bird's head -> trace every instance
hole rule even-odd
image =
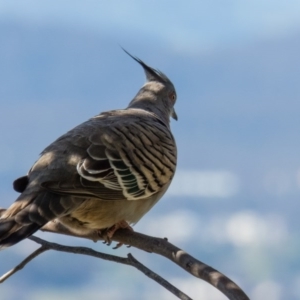
[[[155,113],[159,117],[168,123],[170,122],[170,117],[176,120],[178,119],[177,115],[175,111],[174,106],[176,102],[177,97],[176,92],[174,86],[167,76],[160,71],[152,68],[146,64],[141,60],[133,56],[125,50],[123,49],[125,52],[142,66],[145,72],[147,81],[134,98],[129,104],[128,108],[140,108]]]

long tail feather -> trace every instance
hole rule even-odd
[[[9,228],[13,228],[18,226],[15,225],[17,225],[14,220],[0,220],[0,250],[11,246],[30,236],[40,228],[42,226],[35,223],[30,224],[30,225],[19,228],[18,230],[14,231],[9,230],[7,233],[6,229]],[[1,237],[1,233],[4,233],[3,238]]]
[[[44,191],[37,194],[25,193],[20,196],[2,215],[0,219],[0,249],[6,248],[15,244],[31,235],[51,220],[58,218],[67,214],[83,202],[82,201],[71,197],[59,195],[48,191]]]

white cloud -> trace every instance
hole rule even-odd
[[[218,300],[226,300],[227,298],[220,292],[215,288],[207,283],[195,278],[190,278],[186,279],[180,278],[176,278],[169,280],[170,282],[193,299]],[[173,300],[175,299],[174,295],[169,292],[163,289],[158,295],[152,295],[146,300],[155,298],[163,300]]]
[[[237,175],[230,171],[216,170],[198,171],[200,170],[178,170],[170,187],[166,195],[177,196],[187,196],[210,197],[214,197],[225,198],[233,196],[238,193],[239,189],[239,180]]]
[[[36,290],[32,293],[28,299],[37,300],[49,300],[58,299],[71,300],[94,299],[109,299],[113,300],[124,299],[124,291],[120,288],[116,288],[114,289],[109,286],[105,287],[101,286],[97,286],[97,284],[81,288],[57,289],[48,289]]]
[[[199,217],[196,212],[184,210],[171,211],[167,214],[146,219],[139,223],[139,231],[154,236],[163,237],[167,237],[171,243],[180,244],[190,242],[196,236],[200,243],[205,245],[220,244],[231,244],[235,247],[245,247],[273,245],[279,245],[285,241],[288,237],[288,231],[286,221],[282,216],[275,214],[260,214],[253,211],[240,211],[229,215],[221,214],[217,214],[212,217],[203,216]]]
[[[268,299],[277,300],[284,299],[281,297],[282,293],[282,289],[281,285],[273,281],[266,281],[257,285],[253,290],[251,299],[260,300],[264,300]]]
[[[147,285],[144,285],[144,277],[134,277],[126,286],[126,279],[112,278],[111,281],[114,281],[114,286],[117,288],[112,288],[112,286],[101,283],[101,273],[100,271],[94,281],[92,278],[92,284],[88,284],[77,288],[41,289],[31,290],[28,294],[28,300],[34,300],[41,299],[46,300],[63,299],[67,300],[96,299],[96,298],[103,299],[117,300],[120,299],[143,299],[147,300],[153,299],[170,300],[174,300],[176,297],[168,291],[152,282],[146,281]],[[178,288],[191,297],[195,297],[196,300],[200,294],[202,299],[209,300],[226,300],[225,296],[215,288],[207,283],[195,278],[186,279],[177,277],[170,280],[169,281]]]
[[[269,214],[270,215],[260,215],[254,212],[250,211],[242,211],[232,215],[226,222],[225,227],[225,234],[229,242],[238,247],[243,246],[253,245],[260,244],[262,245],[267,244],[276,244],[280,243],[285,239],[287,235],[287,231],[286,224],[284,220],[281,216]]]
[[[194,218],[197,220],[197,225],[192,225],[196,228],[201,228],[201,230],[197,232],[198,239],[202,241],[205,245],[218,244],[230,244],[236,247],[246,247],[249,249],[257,246],[262,247],[270,245],[279,245],[288,239],[288,231],[286,221],[282,216],[275,214],[260,214],[254,211],[243,210],[229,215],[225,214],[217,214],[211,217]],[[194,230],[191,234],[195,234]]]
[[[145,221],[140,224],[141,231],[152,236],[167,237],[171,243],[178,244],[185,242],[192,238],[198,230],[199,226],[197,215],[189,211],[183,210],[178,210],[168,213],[167,215],[157,216],[151,219],[147,222]]]

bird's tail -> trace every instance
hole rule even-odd
[[[0,219],[0,250],[6,248],[15,244],[28,237],[37,231],[42,226],[35,223],[30,224],[26,226],[18,224],[13,217],[12,218],[4,219]]]
[[[74,198],[63,196],[46,191],[33,195],[25,192],[19,198],[3,213],[0,219],[0,250],[13,245],[30,236],[47,223],[52,220],[61,216],[65,215],[77,206],[78,206],[78,202],[74,204]]]

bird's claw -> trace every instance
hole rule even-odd
[[[122,220],[111,227],[104,230],[104,232],[100,230],[97,231],[98,235],[102,238],[104,239],[103,244],[105,244],[108,246],[110,246],[112,242],[112,238],[115,232],[119,229],[128,229],[132,231],[134,230],[132,228],[126,221]],[[120,242],[112,249],[117,249],[121,247],[124,244]],[[131,247],[129,244],[127,247]]]

